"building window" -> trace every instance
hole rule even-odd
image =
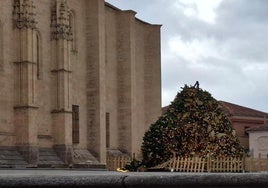
[[[72,140],[73,144],[78,144],[79,142],[79,106],[77,105],[73,105],[72,108]]]
[[[35,59],[37,67],[37,79],[41,79],[42,77],[42,61],[41,50],[42,52],[41,47],[41,35],[39,31],[36,32],[35,41],[36,39],[35,44],[35,51],[36,49],[35,55]]]
[[[72,36],[73,34],[71,47],[72,52],[76,53],[77,51],[77,38],[76,23],[76,16],[74,10],[71,10],[69,16],[69,25],[71,28],[71,30]]]
[[[110,113],[107,112],[106,115],[106,147],[109,148],[110,146]]]
[[[4,59],[3,56],[3,26],[1,20],[0,23],[0,70],[3,70]]]
[[[37,54],[37,58],[36,56],[37,60],[36,58],[37,62],[37,78],[40,79],[40,42],[38,34],[36,36],[37,43],[36,47],[37,46],[36,52]]]

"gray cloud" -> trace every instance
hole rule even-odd
[[[130,0],[106,0],[123,9],[132,9],[138,12],[137,17],[151,23],[163,24],[162,31],[162,77],[163,105],[167,105],[174,98],[176,94],[184,84],[188,84],[193,85],[196,80],[199,80],[202,88],[210,92],[217,100],[222,100],[268,112],[268,102],[267,98],[268,94],[267,74],[268,70],[268,34],[268,1],[264,0],[223,0],[215,11],[216,15],[214,23],[210,23],[198,18],[184,15],[184,11],[187,7],[178,0],[138,0],[134,1]],[[192,7],[195,12],[197,7]]]

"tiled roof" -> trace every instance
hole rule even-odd
[[[264,117],[268,118],[268,113],[267,113],[260,111],[245,107],[235,104],[223,101],[219,101],[220,104],[226,112],[227,113],[232,116],[236,116],[253,117],[259,117],[263,118]],[[164,114],[167,110],[169,106],[164,106],[166,107],[162,107],[162,113]]]
[[[260,111],[245,107],[238,105],[223,101],[219,101],[220,105],[224,108],[224,110],[232,116],[238,116],[255,117],[268,117],[268,113],[267,113]]]

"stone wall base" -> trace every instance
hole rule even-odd
[[[72,146],[62,145],[54,145],[53,147],[55,151],[57,154],[65,164],[72,164],[73,162],[73,148]]]
[[[25,145],[20,145],[16,147],[18,152],[21,154],[25,161],[26,161],[30,164],[33,165],[37,165],[37,164],[39,160],[39,148],[37,146]]]

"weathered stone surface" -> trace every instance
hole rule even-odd
[[[17,166],[27,166],[28,164],[18,152],[15,147],[0,147],[0,168],[9,168]]]
[[[0,187],[67,187],[95,187],[105,188],[109,187],[118,188],[151,188],[194,187],[232,187],[230,188],[239,187],[247,188],[260,187],[267,187],[268,181],[268,173],[242,173],[238,174],[234,173],[233,174],[217,173],[148,173],[118,173],[112,172],[90,171],[73,171],[53,170],[55,171],[47,170],[43,171],[37,170],[16,171],[8,170],[6,171],[0,171]]]
[[[60,158],[67,163],[72,163],[72,148],[77,149],[87,150],[99,161],[102,166],[106,163],[107,148],[122,151],[128,154],[139,153],[143,135],[148,126],[156,120],[161,113],[161,97],[160,26],[146,23],[135,18],[135,11],[123,11],[107,3],[103,0],[44,0],[40,1],[26,0],[0,0],[0,140],[0,146],[9,146],[18,147],[26,160],[32,164],[38,164],[38,148],[55,148]],[[79,106],[79,143],[73,143],[73,122],[72,105]]]

